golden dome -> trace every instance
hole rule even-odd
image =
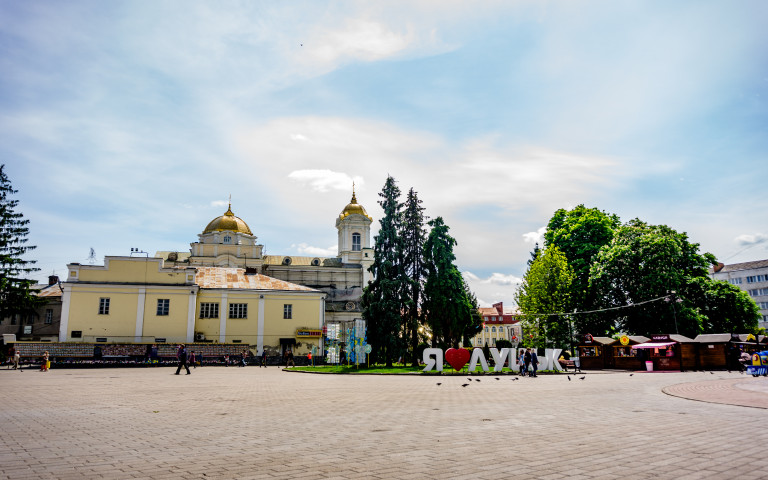
[[[342,212],[339,217],[342,219],[350,215],[354,214],[358,214],[367,217],[370,221],[372,219],[367,213],[363,206],[357,203],[356,195],[353,188],[353,194],[350,203],[346,206]]]
[[[253,235],[247,224],[241,219],[235,216],[231,210],[231,204],[225,214],[212,220],[203,231],[203,235],[209,233],[216,231],[229,231],[238,232],[250,235]]]

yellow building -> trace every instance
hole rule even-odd
[[[60,341],[168,343],[206,341],[250,344],[259,355],[265,348],[273,355],[291,347],[296,354],[308,353],[313,345],[321,348],[322,331],[326,324],[349,322],[360,319],[362,290],[369,280],[368,267],[373,263],[373,250],[370,244],[370,225],[372,221],[353,193],[352,199],[336,219],[339,241],[338,256],[329,258],[262,255],[263,249],[245,221],[234,215],[231,208],[208,224],[188,252],[158,252],[155,257],[106,257],[103,265],[68,264],[68,279],[63,284]]]

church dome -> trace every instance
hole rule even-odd
[[[352,198],[350,202],[344,209],[340,215],[340,219],[346,218],[348,216],[354,214],[358,214],[368,218],[370,220],[372,220],[362,205],[358,204],[354,190],[353,191]]]
[[[253,235],[247,224],[241,219],[233,214],[231,210],[231,204],[225,214],[212,220],[203,231],[203,234],[205,234],[217,231],[229,231],[238,232],[249,235]]]

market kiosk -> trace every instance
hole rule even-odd
[[[641,344],[633,345],[632,349],[640,349],[644,350],[645,363],[647,371],[682,371],[696,368],[696,343],[693,339],[677,334],[659,334],[657,335],[652,335],[650,341]]]
[[[613,368],[613,352],[611,346],[617,342],[615,339],[608,337],[594,337],[589,334],[585,334],[578,348],[579,360],[581,369],[596,370],[607,368]]]
[[[757,346],[755,342],[748,342],[749,335],[745,334],[702,334],[693,339],[697,342],[698,352],[698,367],[705,370],[722,369],[739,369],[738,363],[741,352],[744,351],[749,354],[751,350],[756,350]]]
[[[617,344],[612,347],[613,353],[613,368],[627,370],[637,370],[646,369],[645,361],[646,361],[645,351],[641,349],[634,349],[633,346],[647,342],[651,339],[647,337],[641,336],[635,336],[621,335]]]

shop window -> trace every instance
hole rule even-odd
[[[219,318],[219,303],[201,303],[200,312],[200,319],[207,318]]]
[[[100,298],[99,301],[99,307],[98,314],[101,315],[109,315],[110,298]]]
[[[247,304],[243,303],[229,303],[229,319],[243,319],[247,318]]]
[[[160,316],[165,316],[169,315],[169,299],[158,299],[157,302],[157,315]]]
[[[292,304],[284,304],[284,319],[292,319]]]
[[[580,347],[582,357],[595,357],[600,355],[600,350],[598,347],[592,346],[588,346],[590,347]]]

